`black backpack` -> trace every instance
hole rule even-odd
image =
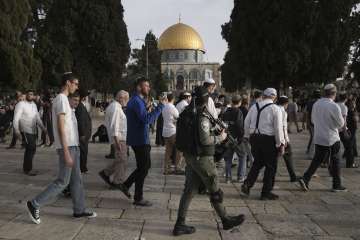
[[[197,155],[198,151],[197,150],[197,137],[198,133],[197,128],[198,124],[197,123],[197,116],[196,109],[193,105],[193,103],[192,103],[184,109],[182,113],[180,115],[177,121],[176,130],[176,147],[179,151],[187,153],[194,155]]]

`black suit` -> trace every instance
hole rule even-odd
[[[88,144],[89,140],[91,136],[92,129],[92,125],[91,118],[86,108],[83,103],[80,103],[75,112],[78,124],[78,128],[80,141],[80,168],[81,172],[86,172],[88,171],[87,166]]]

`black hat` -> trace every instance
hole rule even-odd
[[[278,100],[278,104],[281,105],[285,104],[289,102],[289,100],[287,96],[280,96]]]
[[[208,91],[205,87],[199,86],[195,88],[194,91],[194,96],[198,98],[202,98],[208,96],[209,96],[209,92]]]
[[[89,93],[86,89],[80,88],[79,90],[80,98],[83,98],[88,96],[89,94]]]

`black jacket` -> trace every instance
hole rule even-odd
[[[87,140],[89,140],[91,136],[92,130],[92,125],[91,118],[86,108],[83,103],[80,103],[76,109],[76,111],[75,112],[78,124],[79,137],[85,136]]]
[[[232,108],[228,108],[222,117],[222,120],[229,125],[229,130],[231,135],[236,139],[240,142],[242,141],[244,133],[244,121],[242,112],[239,108],[235,108],[231,107]]]

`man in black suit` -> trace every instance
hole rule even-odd
[[[80,143],[80,169],[82,173],[86,173],[88,172],[87,165],[88,145],[90,137],[91,139],[92,129],[92,123],[90,115],[85,105],[86,99],[88,95],[87,91],[83,90],[80,90],[80,96],[81,102],[76,109],[75,113],[77,118]]]

